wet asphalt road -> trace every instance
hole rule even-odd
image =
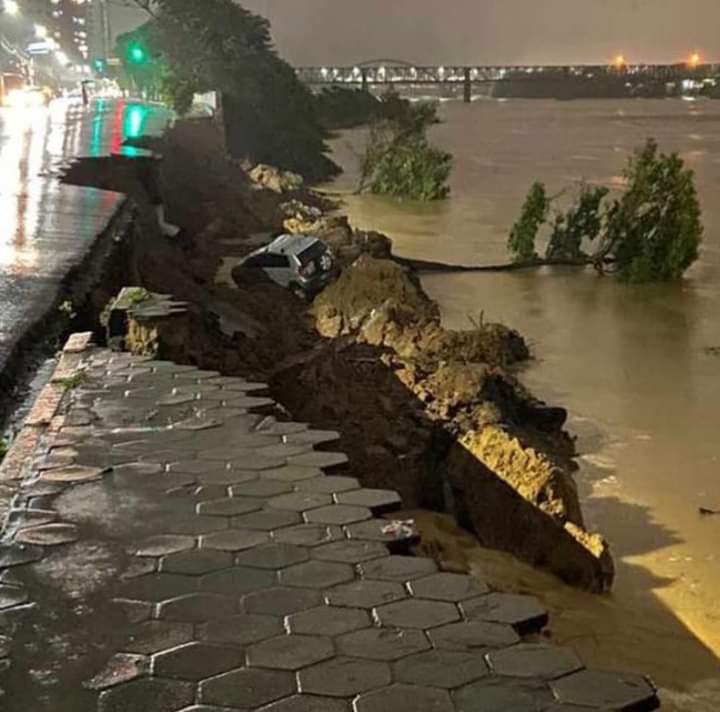
[[[120,152],[132,154],[136,150],[122,147],[125,138],[158,133],[167,125],[169,114],[162,108],[121,100],[97,99],[88,109],[75,100],[56,100],[48,107],[0,109],[0,374],[4,371],[13,349],[32,325],[43,317],[54,303],[60,283],[71,268],[79,263],[122,202],[122,195],[88,188],[62,185],[57,178],[58,169],[70,159],[80,156],[101,156]]]

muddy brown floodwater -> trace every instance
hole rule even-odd
[[[452,102],[442,105],[443,124],[433,129],[434,139],[456,156],[452,198],[444,203],[422,205],[347,195],[347,210],[357,227],[381,230],[392,237],[397,255],[470,264],[503,261],[507,234],[532,179],[544,179],[552,193],[579,179],[618,187],[623,166],[634,147],[652,135],[664,149],[677,151],[696,172],[707,231],[702,256],[681,285],[628,286],[593,274],[560,269],[524,273],[432,275],[424,278],[424,287],[441,306],[448,327],[469,327],[468,316],[501,321],[518,329],[532,342],[536,359],[521,376],[537,395],[571,410],[569,428],[578,438],[580,471],[577,475],[588,523],[609,538],[619,567],[613,595],[601,599],[572,591],[548,577],[479,549],[441,518],[429,524],[479,570],[490,570],[509,585],[540,588],[554,613],[554,635],[575,645],[591,663],[649,672],[664,690],[664,711],[717,712],[720,706],[720,516],[700,516],[699,507],[720,510],[720,117],[720,101],[630,100],[562,102],[546,101],[477,102],[470,106]],[[354,187],[362,132],[348,132],[334,142],[335,155],[347,170],[332,189],[350,192]]]

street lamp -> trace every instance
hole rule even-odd
[[[20,12],[20,8],[18,2],[15,0],[4,0],[3,5],[3,11],[10,15],[17,16]]]

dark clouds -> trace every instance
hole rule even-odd
[[[605,62],[621,51],[630,61],[647,62],[680,61],[696,48],[711,58],[720,57],[720,0],[527,0],[245,0],[244,5],[269,17],[273,23],[273,32],[281,53],[296,64],[349,63],[374,58],[397,58],[419,63],[560,63]]]

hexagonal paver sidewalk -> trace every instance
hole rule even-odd
[[[78,388],[59,391],[45,433],[32,454],[34,465],[23,478],[0,548],[0,689],[8,712],[25,712],[41,698],[49,709],[63,709],[69,699],[84,711],[113,712],[517,712],[567,710],[648,712],[658,706],[654,688],[645,678],[587,670],[571,650],[521,639],[546,625],[548,614],[536,598],[495,592],[475,577],[440,571],[434,561],[408,555],[419,536],[412,522],[388,516],[401,505],[397,492],[364,488],[356,478],[334,473],[348,462],[345,455],[320,448],[339,439],[338,434],[268,417],[270,399],[253,395],[266,386],[191,368],[86,346],[60,363],[64,379],[78,371]],[[3,665],[2,657],[25,659],[31,649],[36,670],[52,670],[58,684],[47,685],[43,675],[29,675],[18,665]],[[72,690],[81,671],[86,683]],[[14,635],[26,617],[23,636]]]

